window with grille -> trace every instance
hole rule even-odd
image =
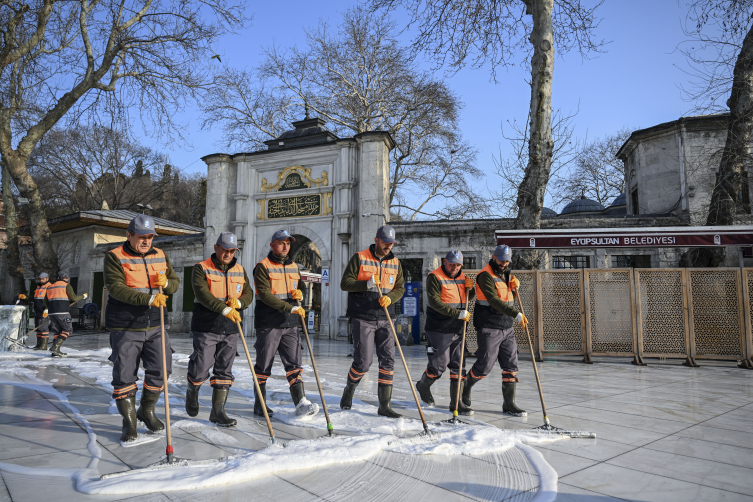
[[[554,256],[552,259],[552,269],[577,269],[590,268],[590,256]]]
[[[612,268],[651,268],[651,257],[647,255],[612,255]]]
[[[467,270],[475,270],[476,268],[476,257],[471,256],[469,257],[464,256],[463,259],[463,268]]]

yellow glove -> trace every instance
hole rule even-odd
[[[21,300],[26,299],[26,295],[22,294],[20,294],[19,296],[19,300],[20,298]]]
[[[458,319],[465,321],[463,322],[467,322],[470,320],[471,316],[469,311],[465,310],[461,310],[459,314]]]
[[[294,290],[291,295],[292,299],[295,300],[303,300],[303,295],[302,291],[298,290]]]
[[[223,315],[235,323],[239,323],[241,321],[241,317],[239,313],[233,308],[229,308],[224,311],[223,310]]]
[[[241,305],[238,299],[232,298],[231,298],[226,301],[226,305],[234,309],[240,309]]]
[[[163,274],[165,273],[158,273],[155,279],[155,285],[158,287],[166,287],[167,283],[167,279],[166,275]]]
[[[509,286],[514,290],[516,290],[519,288],[520,284],[519,280],[514,276],[512,276],[509,282]]]
[[[43,312],[42,317],[44,318],[48,317],[48,311],[46,308]]]
[[[83,294],[83,299],[87,299],[88,298],[88,294],[86,293]]]
[[[383,296],[379,298],[379,302],[380,306],[385,307],[385,308],[390,306],[392,302],[391,302],[390,298],[386,297],[387,296]]]
[[[473,288],[474,284],[473,278],[467,277],[465,279],[465,287],[466,289],[470,289]]]
[[[367,282],[367,288],[369,288],[370,289],[380,285],[380,277],[377,275],[372,275],[370,279]]]
[[[521,325],[524,329],[526,329],[529,322],[526,316],[521,313],[520,312],[516,319]]]
[[[302,307],[295,306],[291,311],[291,313],[300,315],[302,319],[305,319],[305,315],[306,315],[304,308]]]
[[[153,307],[166,307],[167,295],[161,294],[156,294],[150,305]]]

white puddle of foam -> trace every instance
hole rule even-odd
[[[0,384],[21,386],[58,398],[85,426],[89,439],[88,446],[92,459],[87,467],[82,469],[38,469],[0,462],[0,469],[25,475],[65,477],[73,480],[78,491],[89,494],[114,494],[121,495],[159,491],[176,491],[205,488],[245,482],[275,473],[316,468],[348,463],[362,462],[382,452],[390,452],[413,456],[422,455],[453,456],[503,452],[519,447],[538,474],[539,487],[533,500],[537,502],[551,502],[556,496],[557,474],[536,450],[523,443],[549,441],[553,438],[482,426],[440,427],[435,438],[397,437],[422,430],[421,421],[410,419],[392,420],[377,416],[374,406],[355,400],[353,410],[346,412],[339,409],[339,396],[325,396],[331,412],[330,416],[337,430],[356,432],[363,435],[290,441],[282,448],[278,445],[251,452],[237,447],[238,441],[209,422],[202,420],[179,420],[173,423],[173,428],[202,433],[210,442],[237,454],[219,462],[194,466],[184,465],[158,470],[140,469],[115,478],[101,480],[97,465],[102,454],[89,423],[62,393],[53,388],[51,384],[37,378],[32,368],[52,364],[67,366],[96,380],[99,385],[109,389],[109,381],[104,385],[104,370],[110,378],[111,365],[89,360],[77,360],[78,357],[102,360],[110,354],[106,348],[98,351],[76,351],[76,356],[64,360],[35,357],[12,360],[1,356],[0,373],[25,377],[31,383],[0,379]],[[277,419],[291,425],[309,427],[325,426],[323,413],[304,418],[295,416],[293,404],[282,404],[275,407]],[[247,381],[237,388],[242,394],[253,395]],[[244,432],[239,421],[238,431]]]

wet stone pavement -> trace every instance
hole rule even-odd
[[[594,431],[598,439],[571,439],[532,445],[558,473],[557,501],[606,502],[612,500],[661,501],[753,501],[753,373],[726,362],[699,361],[701,368],[684,368],[680,360],[664,362],[648,359],[649,367],[638,367],[621,358],[599,358],[589,366],[572,357],[549,358],[539,365],[550,421],[559,428]],[[371,500],[495,500],[526,501],[548,496],[538,490],[540,479],[530,460],[516,447],[500,453],[456,456],[410,455],[383,451],[363,462],[325,466],[279,473],[244,482],[202,489],[126,495],[85,495],[76,491],[73,479],[1,470],[0,501],[133,500],[252,500],[256,501]],[[165,438],[124,449],[119,442],[121,420],[110,398],[107,332],[78,333],[63,346],[71,355],[62,362],[31,351],[0,354],[0,463],[42,469],[84,468],[92,461],[85,426],[56,395],[40,392],[28,371],[64,395],[90,424],[102,453],[97,469],[101,474],[144,467],[159,460],[164,453]],[[171,338],[176,355],[169,387],[175,455],[194,460],[243,455],[269,445],[266,424],[252,413],[253,402],[248,363],[243,355],[235,360],[236,382],[227,404],[227,412],[239,420],[237,428],[219,429],[209,423],[211,387],[202,385],[200,415],[190,420],[183,410],[187,358],[191,351],[191,337],[177,334]],[[517,403],[529,411],[528,417],[507,417],[501,413],[501,375],[498,368],[473,388],[474,419],[501,429],[526,430],[543,424],[530,358],[521,355]],[[330,413],[343,420],[338,404],[351,360],[349,343],[312,339]],[[305,427],[274,417],[273,426],[278,440],[284,442],[327,435],[322,411]],[[396,361],[393,407],[407,417],[419,418],[401,363]],[[385,429],[401,437],[419,432],[421,423],[368,416],[360,426],[377,433]],[[274,410],[292,408],[279,359],[268,385],[269,404]],[[447,374],[431,388],[437,404],[424,410],[430,423],[448,419],[449,379]],[[377,362],[359,386],[355,397],[367,405],[377,405]],[[425,346],[403,347],[414,382],[426,366]],[[313,373],[308,368],[305,377],[308,398],[319,403]],[[336,432],[353,436],[361,429],[338,431],[335,418]],[[160,401],[157,414],[164,422],[164,408]],[[304,365],[311,366],[308,351],[304,349]],[[253,356],[253,338],[246,338]]]

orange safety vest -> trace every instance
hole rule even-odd
[[[496,275],[492,269],[490,264],[488,264],[478,273],[488,272],[493,279],[496,287],[498,298],[505,302],[512,303],[514,299],[512,292],[508,287],[507,283],[501,278]],[[477,286],[476,297],[476,303],[480,305],[488,306],[490,305],[481,288]]]
[[[445,274],[444,270],[441,266],[429,273],[435,275],[441,286],[440,300],[447,305],[453,308],[460,309],[464,309],[467,301],[467,294],[465,286],[465,276],[463,270],[455,279],[451,278]]]
[[[42,311],[45,309],[44,300],[45,299],[47,290],[51,284],[49,281],[43,285],[39,285],[36,289],[34,295],[34,307],[35,311]]]
[[[373,276],[378,276],[380,280],[380,287],[383,295],[391,292],[395,285],[399,267],[399,261],[396,257],[380,262],[374,259],[374,258],[369,248],[358,253],[360,264],[357,280],[367,281]],[[368,291],[377,292],[376,286]]]
[[[152,248],[156,253],[146,255],[142,257],[129,254],[124,251],[123,246],[119,246],[111,251],[119,260],[125,274],[127,286],[137,291],[149,294],[154,294],[158,293],[158,287],[152,286],[156,281],[157,275],[161,273],[166,273],[168,269],[165,255],[163,251],[157,248]]]
[[[268,256],[258,263],[267,270],[270,279],[271,293],[279,299],[292,302],[292,292],[298,288],[298,283],[300,280],[300,274],[297,264],[293,262],[286,264],[280,264],[271,260]],[[256,295],[258,296],[258,292],[255,286]]]
[[[48,302],[48,308],[49,314],[70,314],[70,306],[67,291],[68,283],[64,281],[58,281],[48,286],[46,295]]]
[[[211,258],[199,263],[204,271],[209,287],[211,294],[221,301],[225,302],[230,298],[235,299],[240,298],[245,282],[244,276],[245,274],[243,267],[237,263],[227,271],[227,280],[225,279],[226,273],[215,266],[214,261]],[[200,303],[195,299],[195,303]]]

